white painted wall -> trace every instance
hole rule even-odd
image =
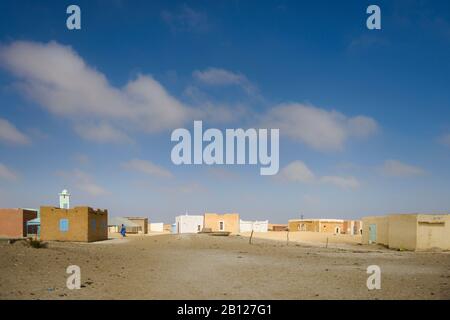
[[[149,231],[154,232],[163,232],[164,230],[164,224],[162,223],[150,223],[149,226]]]
[[[255,232],[267,232],[268,230],[268,220],[264,221],[246,221],[240,220],[240,231],[241,233],[254,231]]]
[[[253,222],[251,221],[246,221],[240,220],[240,232],[242,233],[247,232],[251,232],[253,228]]]
[[[177,231],[177,233],[197,233],[203,229],[204,223],[204,216],[190,215],[182,215],[176,217]]]

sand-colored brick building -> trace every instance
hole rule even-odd
[[[89,207],[76,207],[71,209],[67,209],[51,207],[41,207],[40,211],[41,225],[41,240],[46,241],[63,241],[88,242],[104,240],[108,239],[108,214],[107,210],[94,209]]]
[[[288,231],[288,224],[273,224],[269,223],[268,226],[268,231],[280,232],[283,231]]]
[[[29,209],[13,208],[5,208],[0,210],[0,237],[9,238],[21,238],[27,236],[27,221],[37,218],[37,211]]]
[[[288,222],[289,232],[301,231],[318,232],[324,233],[339,234],[360,235],[362,231],[362,221],[356,220],[330,219],[293,219]]]
[[[148,234],[148,218],[146,217],[127,217],[125,218],[136,224],[140,226],[140,231],[139,229],[138,233],[143,234]]]
[[[418,250],[416,251],[435,249],[450,250],[450,214],[393,214],[395,215],[363,217],[363,235],[362,240],[363,244],[381,244],[393,249]]]
[[[362,226],[363,224],[361,220],[344,220],[343,224],[343,228],[341,233],[352,235],[361,235],[362,233],[363,228]]]
[[[229,232],[233,234],[238,234],[240,230],[240,217],[238,213],[229,213],[223,214],[209,213],[205,213],[204,218],[204,229],[211,229],[212,232],[224,231]]]
[[[289,232],[302,231],[318,232],[329,233],[340,234],[343,229],[344,220],[338,219],[293,219],[288,221]]]

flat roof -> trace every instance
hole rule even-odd
[[[382,218],[386,218],[390,216],[416,216],[420,215],[433,216],[446,216],[450,215],[450,213],[393,213],[391,214],[378,215],[366,216],[362,217],[362,219],[367,219]]]
[[[344,222],[345,220],[343,219],[291,219],[287,221],[293,221],[306,222],[310,221],[327,222]],[[346,220],[348,221],[355,221],[353,220]]]
[[[123,224],[126,227],[140,227],[139,225],[131,221],[127,218],[121,217],[110,217],[108,222],[108,226],[119,226]]]

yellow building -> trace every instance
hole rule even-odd
[[[363,218],[363,232],[362,243],[367,244],[375,243],[381,244],[393,249],[416,250],[426,250],[435,249],[450,250],[450,214],[437,215],[435,214],[397,214],[393,215],[369,217]]]
[[[212,232],[223,231],[230,232],[233,234],[239,233],[240,222],[240,218],[239,214],[235,213],[218,214],[212,213],[205,213],[204,218],[204,229],[211,229]]]
[[[107,210],[93,209],[89,207],[76,207],[71,209],[67,209],[51,207],[41,207],[40,212],[41,227],[40,234],[41,240],[46,241],[63,241],[88,242],[104,240],[108,239],[108,214]]]
[[[290,232],[301,231],[320,232],[325,233],[340,234],[344,229],[344,220],[336,219],[293,219],[288,221],[288,227]]]

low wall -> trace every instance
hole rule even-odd
[[[360,244],[362,239],[361,235],[357,235],[337,234],[336,235],[324,233],[305,231],[300,231],[298,232],[289,232],[289,241],[293,242],[317,244],[326,244],[328,238],[328,243],[353,244]],[[272,232],[254,233],[252,238],[282,241],[287,242],[287,231],[270,231]],[[245,237],[249,237],[251,233],[247,232],[239,234]]]

